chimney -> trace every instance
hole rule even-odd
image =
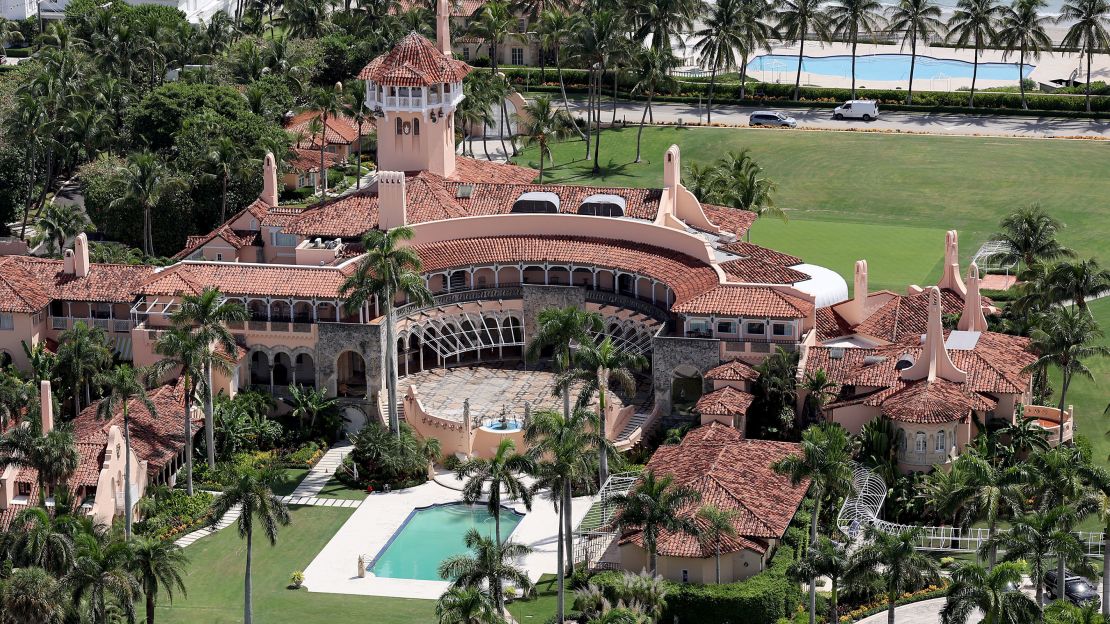
[[[79,233],[75,239],[74,244],[74,274],[78,277],[85,277],[89,274],[90,270],[89,247],[87,237],[85,233]]]
[[[65,250],[63,256],[63,273],[73,276],[75,268],[74,255],[74,250]]]
[[[379,228],[384,231],[407,224],[406,207],[406,182],[404,172],[390,171],[380,171],[377,179],[379,203]]]
[[[278,186],[276,160],[274,156],[271,152],[267,152],[264,161],[263,190],[260,196],[261,201],[272,207],[278,205]]]
[[[679,184],[681,180],[681,161],[680,150],[677,145],[673,145],[665,152],[664,161],[663,184],[666,188],[675,189]]]
[[[858,260],[855,264],[853,299],[839,309],[841,315],[852,327],[864,321],[866,299],[868,298],[868,269],[866,260]]]
[[[40,383],[40,416],[42,436],[48,434],[53,428],[53,410],[51,384],[50,380],[42,380]]]
[[[448,56],[452,54],[449,23],[450,17],[450,13],[447,0],[438,0],[436,7],[436,36],[438,49],[444,54]]]
[[[926,379],[930,382],[940,378],[957,383],[966,382],[966,373],[955,366],[945,349],[943,328],[941,320],[941,295],[939,287],[930,287],[926,290],[929,294],[928,320],[922,353],[913,365],[900,371],[902,379],[908,381]]]
[[[969,268],[967,287],[967,295],[964,300],[964,307],[957,326],[959,330],[980,332],[987,331],[988,327],[982,304],[980,289],[980,277],[978,268],[976,263],[972,262]]]
[[[944,265],[941,278],[937,286],[941,289],[951,290],[959,293],[962,299],[967,297],[967,289],[961,277],[959,267],[958,236],[956,230],[948,230],[946,234]]]

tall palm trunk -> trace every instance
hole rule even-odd
[[[246,543],[247,541],[245,572],[244,579],[244,624],[253,624],[252,591],[252,554],[253,550],[252,537],[253,528],[249,518],[246,524]],[[248,509],[243,509],[241,513],[248,514]]]
[[[594,81],[594,70],[592,66],[587,71],[588,84],[587,93],[587,111],[585,127],[585,147],[586,149],[585,158],[589,159],[592,153],[593,113]]]
[[[803,33],[800,41],[798,57],[798,65],[793,98],[796,102],[799,98],[800,86],[800,78],[802,71],[803,57],[803,53],[805,41],[805,33],[803,29]]]
[[[226,220],[227,198],[228,188],[228,173],[225,171],[222,177],[221,207],[220,219],[220,223],[224,223]]]
[[[653,546],[649,551],[649,566],[651,573],[653,577],[657,574],[657,549]]]
[[[207,461],[209,469],[215,469],[214,415],[213,396],[213,374],[210,362],[205,362],[203,368],[206,381],[204,411],[205,409],[205,437]]]
[[[911,39],[911,64],[909,78],[908,91],[907,104],[912,104],[913,82],[916,58],[916,30]]]
[[[186,485],[186,491],[189,496],[193,496],[193,439],[191,418],[192,396],[195,391],[195,388],[187,376],[185,386],[184,409],[185,414],[184,431],[185,443],[186,473],[187,480]]]
[[[969,98],[968,108],[974,108],[974,100],[977,75],[978,64],[980,53],[980,46],[978,38],[976,36],[976,44],[973,61],[973,73]]]
[[[819,487],[815,493],[813,515],[811,519],[810,536],[810,549],[815,548],[817,543],[818,525],[821,504],[820,502],[822,493]],[[811,576],[809,580],[809,614],[810,624],[815,624],[816,620],[816,578]]]
[[[555,62],[564,108],[569,117],[571,114],[568,98],[566,93],[565,84],[560,56],[560,49],[558,44],[555,49]],[[574,127],[580,138],[585,139],[585,135],[577,123],[574,123]]]
[[[599,488],[603,487],[609,476],[608,455],[606,441],[606,392],[605,387],[607,375],[603,375],[599,370],[599,388],[598,388],[599,400]]]
[[[539,156],[540,160],[539,165],[539,183],[543,185],[544,170],[544,166],[546,150],[546,141],[542,139],[539,142]]]
[[[856,28],[853,28],[852,36],[851,67],[851,99],[856,99],[856,67],[857,55],[858,33]]]
[[[1086,83],[1085,97],[1086,103],[1086,112],[1091,113],[1091,67],[1093,51],[1092,46],[1088,45],[1087,50],[1087,60]]]
[[[1062,445],[1064,441],[1064,411],[1066,404],[1066,395],[1070,385],[1071,379],[1071,373],[1064,371],[1060,396],[1058,417],[1059,419],[1059,444]]]
[[[712,106],[715,84],[715,80],[718,68],[717,64],[715,61],[712,67],[706,108],[707,116],[707,125],[711,125]]]
[[[321,179],[321,197],[325,199],[327,190],[327,171],[325,168],[324,157],[326,142],[326,135],[327,131],[326,127],[327,117],[326,112],[322,114],[323,123],[321,128],[320,145],[320,161],[319,168]]]
[[[604,67],[599,69],[597,80],[596,112],[595,119],[596,130],[592,172],[596,174],[600,172],[599,159],[601,130],[600,119],[602,110],[601,99],[601,77]]]
[[[719,585],[721,582],[720,553],[720,538],[719,534],[716,540],[715,553],[715,583]]]
[[[1025,46],[1022,44],[1019,60],[1019,88],[1021,96],[1021,102],[1023,110],[1028,110],[1028,106],[1026,98],[1023,68],[1024,70]]]
[[[150,591],[145,592],[145,602],[146,624],[155,624],[155,593]]]
[[[1058,598],[1061,599],[1066,600],[1065,585],[1065,558],[1057,556],[1057,587],[1056,589]]]
[[[651,101],[653,96],[653,89],[649,92],[647,102],[645,106],[637,134],[637,140],[636,157],[634,162],[641,162],[641,140],[646,118],[651,105]]]
[[[1103,552],[1102,595],[1105,597],[1110,596],[1110,556],[1106,556],[1110,551],[1110,523],[1104,529],[1103,538],[1104,536]],[[1110,617],[1110,603],[1104,598],[1102,602],[1102,613],[1104,617]]]
[[[615,66],[613,72],[613,88],[612,117],[611,125],[615,126],[617,118],[618,96],[618,89],[619,67]]]
[[[123,413],[123,430],[125,445],[124,472],[125,535],[126,540],[131,540],[133,517],[131,485],[132,480],[131,469],[131,445],[129,427],[129,421],[128,408],[125,401],[122,409]]]
[[[888,599],[887,620],[888,624],[895,624],[896,620],[895,612],[896,600],[896,596],[892,593],[888,593]]]
[[[393,317],[394,313],[392,296],[381,297],[388,300],[382,305],[385,309],[387,345],[386,352],[387,398],[388,402],[387,408],[390,431],[399,439],[400,438],[399,417],[396,407],[397,399],[396,374],[396,342]]]
[[[558,566],[557,575],[557,620],[558,624],[562,624],[565,617],[565,607],[564,605],[565,599],[564,550],[563,529],[563,515],[565,511],[560,503],[557,510],[558,522],[557,553],[557,562]]]
[[[363,135],[361,131],[363,126],[364,121],[360,118],[357,123],[358,134],[359,136],[358,141],[357,152],[356,175],[356,190],[361,189],[361,162]]]
[[[740,99],[744,100],[746,96],[746,73],[748,58],[746,51],[742,56],[742,60],[740,78]]]

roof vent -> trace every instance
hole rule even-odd
[[[865,367],[880,363],[886,361],[888,358],[885,356],[870,355],[864,357],[863,363]]]
[[[830,359],[838,360],[843,359],[846,350],[842,347],[835,347],[830,349],[829,355]]]
[[[898,360],[895,365],[895,369],[899,371],[910,367],[914,364],[915,360],[910,354],[903,354]]]

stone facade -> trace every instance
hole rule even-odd
[[[585,290],[574,286],[522,285],[523,313],[523,323],[526,341],[535,334],[538,324],[538,315],[547,308],[563,308],[571,306],[582,308],[585,304]]]
[[[720,340],[682,337],[655,337],[652,342],[653,346],[652,363],[652,381],[655,394],[655,400],[661,414],[669,415],[672,409],[671,394],[672,381],[675,369],[681,366],[693,367],[703,376],[703,392],[711,390],[711,383],[704,379],[704,375],[711,369],[720,364]]]
[[[361,355],[365,363],[367,392],[362,409],[366,414],[382,416],[378,411],[378,393],[384,391],[385,380],[384,375],[384,325],[377,323],[363,325],[355,324],[322,323],[318,325],[319,335],[316,347],[317,360],[316,365],[317,387],[326,389],[330,396],[337,396],[338,363],[339,357],[346,351],[355,351]],[[352,404],[348,399],[345,404]]]

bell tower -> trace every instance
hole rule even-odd
[[[375,114],[378,143],[378,168],[383,171],[429,171],[448,178],[455,172],[455,131],[453,113],[463,98],[462,80],[472,70],[467,64],[452,58],[450,53],[449,14],[446,0],[439,0],[437,7],[437,45],[415,32],[406,36],[389,52],[371,61],[358,76],[366,82],[366,105]]]

